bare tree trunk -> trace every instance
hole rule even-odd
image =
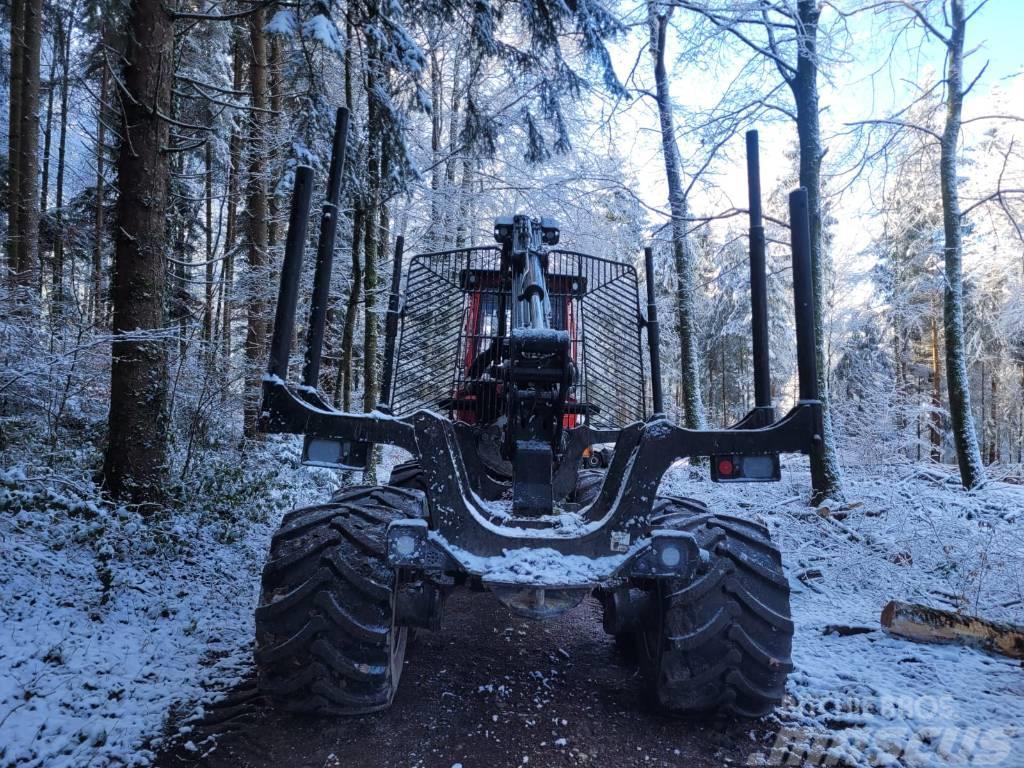
[[[171,103],[173,23],[160,0],[136,0],[130,10],[123,84],[123,138],[117,158],[118,197],[112,293],[114,307],[109,435],[104,464],[105,487],[117,498],[143,503],[159,500],[166,473],[167,342],[154,335],[163,331],[166,258],[164,250],[167,210],[168,160],[164,150],[168,142],[168,124],[161,116],[169,113]]]
[[[225,365],[230,365],[232,346],[232,325],[234,278],[235,248],[237,237],[237,215],[239,188],[239,173],[241,165],[242,139],[237,125],[233,120],[229,140],[229,163],[227,187],[227,215],[222,276],[221,302],[222,340],[222,355]],[[242,30],[236,27],[233,31],[233,88],[237,93],[241,90],[243,82],[243,53],[241,40]]]
[[[59,307],[64,301],[64,283],[63,279],[64,255],[63,209],[66,147],[69,101],[70,51],[74,19],[73,13],[69,13],[66,20],[59,20],[61,61],[61,117],[58,144],[56,179],[56,196],[55,205],[56,227],[53,260],[53,274],[52,285],[55,304]]]
[[[988,462],[990,465],[998,462],[999,425],[998,402],[998,370],[996,365],[993,365],[990,375],[990,385],[989,422],[989,433],[988,437],[989,443]]]
[[[797,8],[798,18],[797,72],[788,80],[797,109],[797,126],[799,141],[799,185],[807,189],[810,220],[810,237],[818,386],[823,412],[824,429],[822,451],[811,455],[812,480],[815,504],[827,497],[843,501],[844,495],[829,401],[829,360],[825,352],[824,313],[824,258],[821,201],[821,168],[823,154],[820,127],[820,116],[817,83],[818,68],[817,51],[817,37],[820,9],[816,0],[799,0]]]
[[[964,332],[962,257],[963,249],[961,216],[957,185],[957,146],[960,132],[963,97],[963,59],[966,22],[962,0],[950,0],[950,16],[951,34],[947,42],[947,111],[940,152],[940,183],[943,209],[945,272],[943,312],[945,335],[947,386],[954,441],[962,483],[965,488],[974,488],[984,483],[985,474],[971,407]]]
[[[19,224],[20,181],[19,174],[21,107],[24,49],[24,13],[26,0],[13,0],[11,9],[9,109],[8,184],[8,200],[7,275],[13,283],[18,266]]]
[[[441,158],[443,86],[443,74],[436,48],[431,51],[430,61],[432,106],[431,117],[431,148],[432,152],[431,195],[430,202],[431,208],[427,239],[431,250],[442,248],[441,241],[443,237],[443,211],[441,186],[443,172]]]
[[[363,372],[363,412],[371,412],[376,405],[378,320],[375,311],[377,282],[377,261],[379,257],[380,233],[379,229],[381,207],[379,201],[379,192],[372,189],[373,185],[379,182],[378,159],[370,159],[370,173],[371,197],[366,216],[364,236],[363,301],[364,309]],[[379,151],[371,145],[369,150],[371,158]]]
[[[251,105],[253,109],[250,117],[248,197],[247,212],[248,253],[251,293],[248,299],[248,318],[246,338],[246,362],[247,368],[244,409],[244,429],[247,437],[256,437],[261,384],[261,371],[265,361],[267,326],[265,302],[259,277],[267,267],[268,229],[268,206],[264,159],[265,151],[263,110],[267,109],[267,47],[264,33],[265,11],[261,8],[248,17],[251,56],[250,73]]]
[[[188,247],[188,230],[192,212],[191,207],[178,194],[172,198],[168,205],[168,233],[172,246],[173,260],[169,269],[174,279],[168,292],[168,305],[170,322],[177,325],[178,355],[184,357],[187,347],[189,290],[191,251]],[[171,179],[180,179],[185,175],[184,153],[175,153],[170,164]],[[173,414],[173,400],[168,407]],[[172,102],[172,120],[175,116]]]
[[[706,418],[702,400],[700,367],[695,320],[694,260],[687,230],[688,204],[682,184],[678,149],[675,138],[669,83],[665,61],[666,38],[671,6],[663,13],[658,13],[658,7],[653,1],[648,3],[651,53],[654,65],[662,147],[672,220],[672,237],[673,259],[677,282],[676,296],[677,327],[680,346],[680,371],[684,397],[684,417],[686,426],[691,429],[706,429]]]
[[[42,178],[40,183],[39,206],[40,216],[48,210],[49,192],[49,171],[51,156],[54,89],[59,58],[57,41],[60,33],[54,31],[54,44],[52,52],[47,87],[47,101],[45,127],[43,132],[44,144],[41,162],[41,170]]]
[[[351,274],[351,284],[345,312],[341,347],[342,351],[335,388],[334,405],[341,405],[343,411],[351,411],[353,343],[362,282],[362,271],[360,259],[360,253],[363,236],[362,232],[364,215],[364,209],[357,203],[353,215],[353,228],[351,254],[352,263]]]
[[[443,247],[447,247],[452,240],[453,234],[451,225],[456,213],[454,206],[454,184],[458,155],[460,100],[460,61],[457,56],[454,65],[449,118],[448,156],[444,164],[444,176],[442,198],[443,209],[442,214],[443,221],[441,230],[444,240]],[[472,86],[472,81],[467,81],[467,88]]]
[[[41,162],[41,177],[39,193],[39,212],[40,218],[48,210],[50,179],[50,166],[52,142],[54,93],[57,69],[59,58],[59,32],[55,29],[53,36],[53,41],[47,86],[47,102],[45,124],[43,132],[44,144]],[[41,297],[44,278],[44,271],[42,257],[42,249],[39,248],[39,262],[36,276],[38,280],[37,289]],[[51,294],[50,299],[52,308],[53,297]],[[55,316],[51,308],[51,319]]]
[[[98,326],[102,321],[104,314],[103,308],[104,304],[102,286],[102,269],[103,237],[105,226],[105,212],[104,208],[105,190],[105,120],[109,78],[109,67],[105,53],[101,57],[102,63],[100,99],[97,109],[96,183],[96,197],[94,217],[94,234],[90,307],[92,323]],[[101,34],[101,39],[107,38],[104,30]]]
[[[42,0],[24,0],[21,75],[21,82],[18,169],[18,214],[17,231],[19,239],[15,283],[24,291],[26,300],[36,282],[36,271],[39,267],[39,203],[38,164],[40,62],[42,15]]]
[[[277,140],[279,123],[284,117],[283,101],[284,97],[282,77],[282,50],[280,38],[274,35],[270,43],[270,57],[267,75],[268,86],[270,95],[270,107],[272,114],[263,122],[266,136],[263,146],[266,152],[268,161],[265,165],[265,172],[270,180],[276,177],[284,160],[281,147]],[[268,184],[268,248],[274,248],[281,240],[282,218],[280,210],[280,199],[272,190],[272,185]]]
[[[932,408],[931,419],[931,459],[936,462],[942,462],[942,430],[941,407],[942,403],[941,396],[941,360],[939,352],[938,325],[937,319],[933,316],[931,320],[932,395],[931,404]]]
[[[472,225],[470,221],[470,201],[473,193],[474,159],[471,152],[462,152],[462,175],[458,197],[458,219],[455,231],[454,245],[457,249],[465,246],[469,237],[469,230]]]
[[[211,352],[210,346],[213,340],[214,304],[214,273],[213,250],[213,168],[212,141],[206,140],[204,157],[205,165],[205,252],[206,256],[205,271],[205,285],[203,325],[203,339],[207,345],[207,355]]]

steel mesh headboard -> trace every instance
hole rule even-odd
[[[407,415],[421,408],[451,412],[447,401],[470,384],[466,366],[468,349],[479,351],[496,338],[496,328],[480,334],[466,326],[471,313],[480,313],[481,303],[498,297],[506,287],[498,280],[501,258],[500,248],[492,246],[417,255],[410,260],[397,356],[392,405],[395,415]],[[548,292],[553,309],[553,324],[569,331],[579,374],[575,387],[569,393],[570,400],[589,403],[599,409],[586,419],[593,428],[616,429],[646,417],[646,399],[636,272],[632,266],[570,251],[549,251]],[[474,302],[470,297],[475,294],[483,298]]]

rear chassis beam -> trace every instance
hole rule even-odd
[[[347,111],[338,112],[327,199],[324,204],[302,386],[286,384],[312,185],[312,169],[298,168],[267,375],[264,379],[260,430],[364,445],[389,443],[416,455],[426,475],[430,520],[394,521],[388,531],[388,555],[392,566],[438,574],[443,580],[458,571],[498,586],[560,587],[614,587],[627,578],[685,577],[695,569],[702,555],[691,535],[655,528],[650,519],[662,477],[675,461],[694,457],[811,454],[813,468],[822,466],[822,405],[818,398],[807,190],[795,190],[790,196],[795,318],[800,399],[792,410],[776,422],[770,400],[767,343],[767,296],[756,132],[748,136],[755,387],[755,408],[731,429],[696,431],[673,425],[660,413],[617,431],[596,431],[587,426],[566,430],[560,460],[551,477],[553,499],[564,498],[574,489],[581,452],[593,444],[615,441],[614,457],[597,498],[584,509],[552,509],[550,516],[514,517],[509,509],[481,500],[469,479],[486,475],[470,445],[464,453],[458,424],[426,409],[398,419],[385,406],[370,414],[343,413],[326,404],[317,389],[338,199],[347,135]],[[653,373],[659,372],[653,259],[647,253],[648,317],[640,319],[648,328]],[[553,556],[552,568],[517,571],[502,567],[501,560],[517,550]],[[394,337],[401,260],[399,244],[389,311],[388,339]],[[656,412],[662,407],[660,377],[653,387]]]
[[[306,390],[292,388],[276,377],[266,377],[260,431],[302,434],[313,437],[395,445],[417,456],[426,475],[430,516],[429,531],[421,522],[395,523],[393,538],[403,532],[414,539],[414,550],[402,558],[392,551],[393,565],[430,571],[459,571],[486,578],[483,559],[501,556],[511,550],[544,548],[597,561],[590,577],[576,586],[605,586],[621,577],[638,575],[634,566],[650,569],[649,557],[658,535],[649,522],[661,479],[672,464],[681,459],[727,454],[809,453],[820,449],[822,429],[821,403],[816,400],[801,401],[781,419],[766,427],[697,431],[680,427],[657,415],[645,423],[635,423],[618,432],[613,460],[596,501],[577,512],[579,525],[564,534],[543,518],[509,518],[508,511],[474,494],[454,426],[449,419],[424,409],[401,419],[381,413],[355,414],[332,410]],[[581,427],[567,431],[570,445],[583,446],[602,441],[609,435]],[[656,567],[648,576],[675,576],[695,565],[681,561],[676,569]],[[562,463],[575,464],[568,454]],[[535,586],[565,586],[563,582]]]

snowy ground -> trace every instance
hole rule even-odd
[[[956,489],[954,475],[913,466],[848,470],[850,505],[817,510],[805,506],[807,475],[794,465],[779,485],[718,486],[690,478],[687,467],[677,468],[666,482],[669,491],[703,497],[716,508],[740,510],[768,521],[783,546],[793,588],[797,633],[789,701],[779,714],[780,736],[762,755],[763,763],[816,764],[883,765],[1024,765],[1024,671],[1019,663],[960,648],[914,645],[878,631],[880,607],[893,598],[966,609],[990,617],[1022,622],[1024,606],[1024,487],[996,483],[972,495]],[[92,501],[86,483],[46,477],[40,469],[7,469],[0,477],[0,767],[144,765],[153,757],[146,749],[166,728],[234,684],[249,668],[253,607],[267,539],[281,511],[316,489],[298,481],[293,446],[275,443],[282,458],[280,476],[266,480],[266,505],[244,505],[237,515],[197,508],[144,526],[132,512],[105,509]],[[840,634],[829,626],[863,628],[860,634]],[[306,487],[306,491],[282,494],[285,487]]]
[[[766,521],[782,546],[792,587],[796,632],[788,702],[777,715],[782,727],[773,748],[762,756],[764,764],[877,766],[1024,765],[1024,670],[1022,663],[958,647],[912,644],[879,631],[879,615],[886,602],[897,598],[1024,624],[1024,487],[997,483],[973,494],[958,490],[956,473],[915,466],[847,470],[850,505],[827,504],[815,511],[804,504],[808,478],[804,471],[791,467],[780,484],[741,488],[688,481],[684,469],[666,482],[673,492],[699,494],[712,505],[740,507]]]
[[[281,490],[295,483],[296,448],[279,443],[281,476],[275,479],[257,465],[277,467],[266,458],[237,473],[238,485],[259,484],[268,491],[263,505],[241,504],[238,510],[193,508],[143,524],[135,512],[98,505],[93,486],[84,478],[53,477],[40,468],[22,467],[0,470],[0,766],[67,767],[145,765],[153,758],[145,743],[161,732],[170,713],[189,711],[241,677],[251,659],[252,612],[267,542],[280,514],[302,498]]]

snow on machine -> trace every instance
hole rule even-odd
[[[662,706],[677,713],[721,709],[751,717],[770,712],[784,696],[793,633],[788,587],[779,552],[764,525],[713,510],[697,500],[658,494],[662,476],[679,459],[706,457],[715,482],[778,481],[780,453],[812,454],[821,450],[822,414],[816,386],[807,200],[804,189],[791,193],[790,205],[800,400],[777,420],[770,396],[764,232],[761,221],[756,132],[749,133],[750,249],[755,408],[732,428],[700,431],[681,428],[664,416],[651,250],[645,252],[647,308],[641,312],[634,266],[558,248],[561,232],[554,220],[518,214],[495,220],[494,243],[412,256],[402,293],[403,245],[398,238],[385,334],[381,404],[374,413],[346,413],[331,407],[317,389],[347,119],[340,112],[317,257],[302,384],[289,383],[288,366],[312,184],[312,169],[298,168],[261,415],[262,431],[304,434],[303,460],[316,466],[361,469],[375,444],[399,446],[414,458],[395,468],[387,485],[346,487],[327,502],[287,513],[273,539],[256,614],[256,658],[260,688],[287,709],[328,714],[358,714],[387,708],[397,693],[410,628],[437,629],[452,590],[471,586],[490,594],[515,613],[539,620],[557,616],[593,595],[602,604],[604,630],[636,650],[648,684]]]

